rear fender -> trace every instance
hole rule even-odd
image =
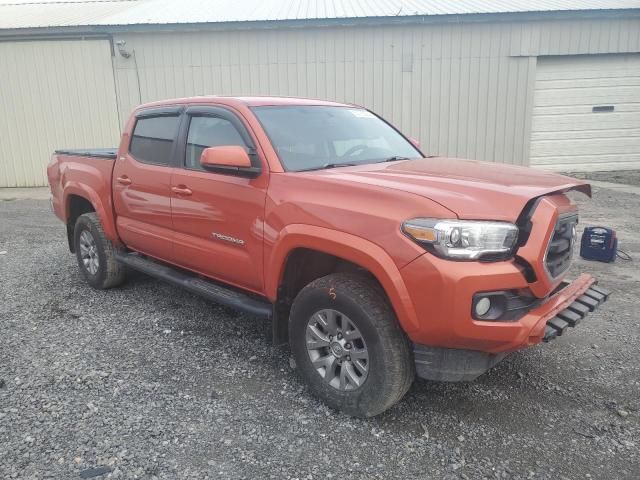
[[[64,205],[65,205],[63,222],[67,223],[70,216],[71,195],[75,195],[84,198],[90,202],[94,209],[100,221],[106,236],[115,244],[120,244],[115,225],[110,193],[107,195],[107,199],[103,200],[101,196],[94,190],[85,184],[71,181],[64,184]]]
[[[379,246],[363,238],[346,233],[321,227],[301,224],[292,224],[282,229],[267,258],[265,285],[267,297],[275,302],[278,294],[278,288],[282,281],[288,256],[293,251],[298,248],[305,248],[333,255],[353,263],[369,271],[377,279],[384,289],[403,329],[408,334],[418,329],[418,319],[407,289],[398,268],[389,255]]]

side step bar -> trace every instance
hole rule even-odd
[[[570,305],[551,319],[547,321],[544,334],[543,341],[548,342],[563,334],[568,327],[574,327],[590,312],[594,311],[599,305],[607,300],[610,294],[609,292],[595,285],[593,285],[588,289]]]
[[[217,303],[263,317],[272,317],[272,305],[269,301],[260,299],[202,278],[196,275],[156,261],[135,253],[117,252],[116,257],[118,261],[131,268],[187,290],[195,294]]]

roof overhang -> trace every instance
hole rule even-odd
[[[297,28],[358,27],[393,25],[411,25],[446,24],[488,22],[526,22],[546,20],[582,20],[625,19],[640,16],[640,9],[584,10],[493,13],[482,13],[380,17],[335,18],[317,19],[250,21],[207,23],[128,24],[124,25],[82,25],[0,29],[0,40],[39,39],[55,38],[106,37],[121,33],[182,32],[217,31]]]

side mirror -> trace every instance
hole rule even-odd
[[[414,138],[409,137],[409,141],[417,148],[420,149],[421,147],[420,141]]]
[[[227,167],[244,168],[250,168],[252,167],[250,158],[246,151],[243,147],[235,145],[230,145],[226,146],[218,146],[205,148],[201,155],[200,162],[203,168]]]

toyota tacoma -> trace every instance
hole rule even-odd
[[[47,167],[54,213],[65,223],[70,251],[76,255],[81,274],[93,288],[104,289],[123,284],[127,269],[137,270],[227,306],[238,308],[270,322],[269,334],[277,345],[288,343],[299,372],[311,391],[326,403],[351,415],[369,417],[385,411],[404,396],[416,376],[437,381],[467,381],[476,378],[511,352],[554,339],[607,299],[608,294],[588,273],[566,280],[574,251],[578,218],[576,206],[565,193],[574,190],[590,195],[590,185],[568,177],[522,167],[425,155],[417,144],[373,112],[358,106],[316,100],[270,97],[196,97],[140,105],[129,117],[118,149],[58,150]]]

